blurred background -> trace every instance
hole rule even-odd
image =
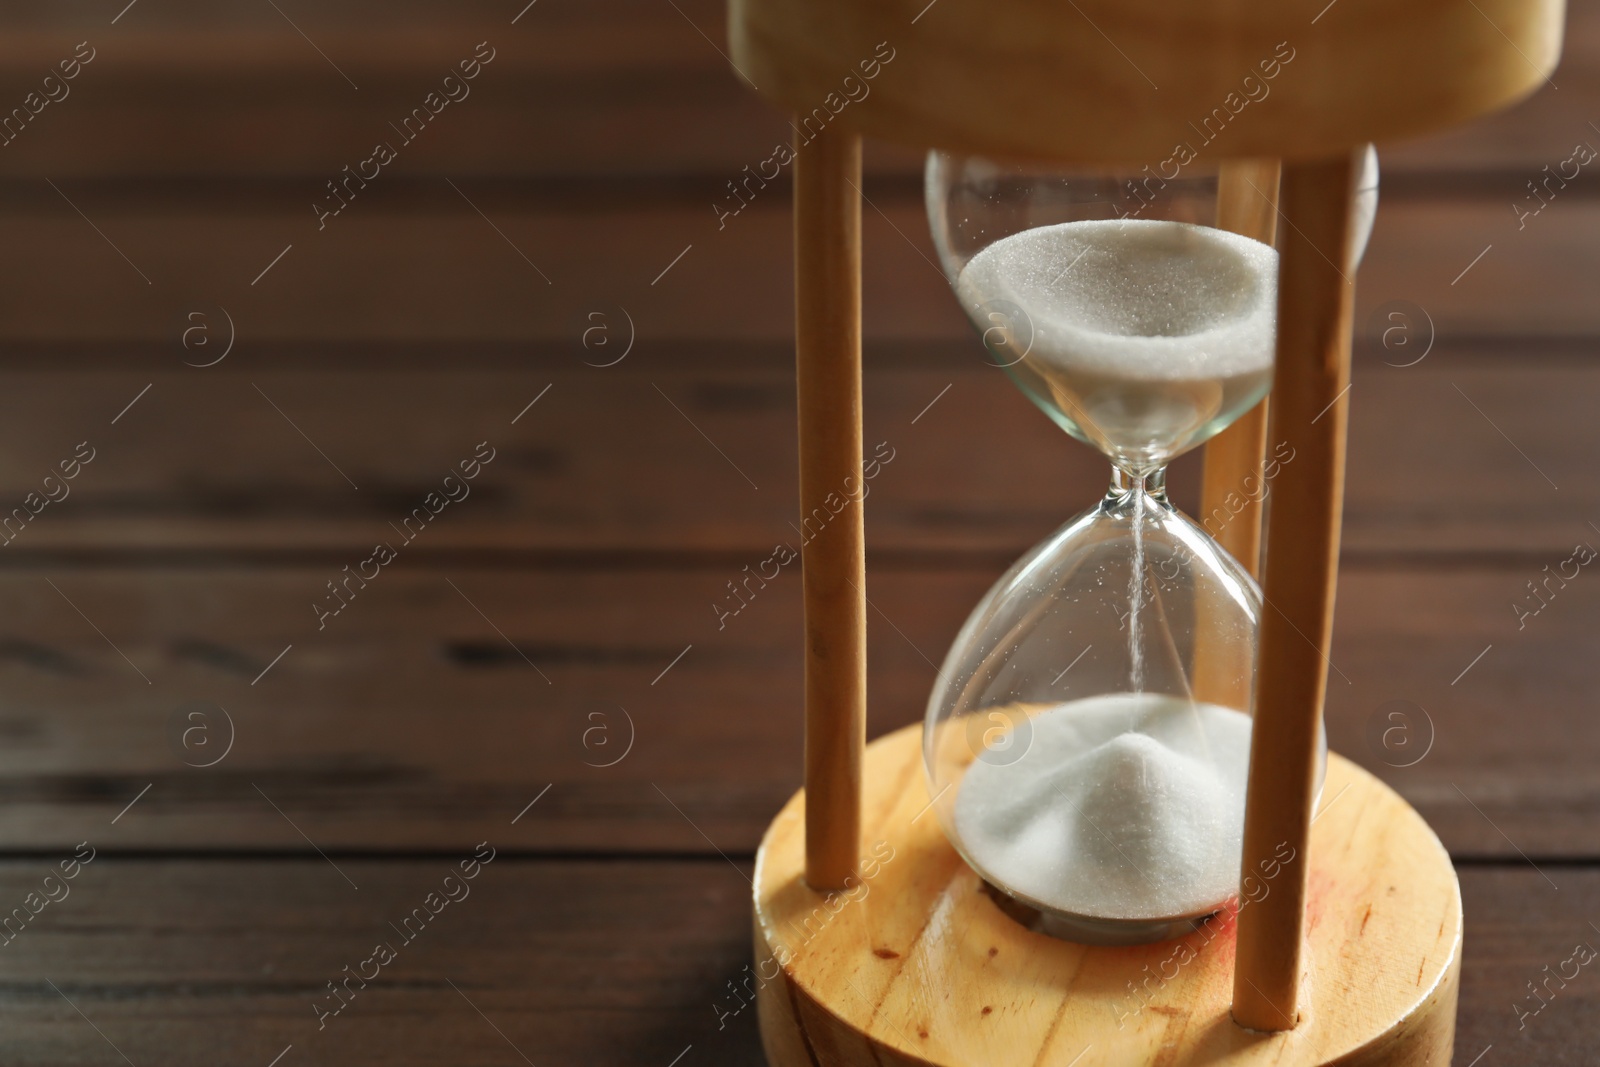
[[[800,781],[799,567],[787,567],[730,617],[730,588],[797,536],[790,196],[786,173],[737,206],[729,191],[791,134],[728,66],[723,9],[710,0],[12,2],[0,14],[0,811],[0,910],[28,908],[0,937],[0,1061],[18,1064],[759,1064],[748,989],[750,865],[763,828]],[[1457,1064],[1589,1064],[1600,1024],[1600,977],[1539,985],[1582,944],[1600,944],[1600,720],[1595,713],[1600,580],[1584,574],[1600,538],[1596,267],[1600,262],[1600,3],[1573,4],[1563,65],[1535,97],[1507,114],[1424,141],[1381,146],[1381,209],[1360,275],[1344,547],[1328,712],[1330,745],[1383,777],[1426,816],[1456,859],[1468,916]],[[872,736],[917,720],[943,654],[973,603],[1013,558],[1099,496],[1105,464],[1059,432],[988,362],[932,260],[916,154],[869,144],[863,220],[867,442],[891,450],[868,503]],[[483,844],[494,858],[411,940],[395,927]],[[84,844],[95,857],[37,912],[28,896]],[[375,980],[349,983],[384,940],[398,949]],[[1195,456],[1172,474],[1179,504],[1198,499]]]

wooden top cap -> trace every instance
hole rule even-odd
[[[1416,134],[1498,110],[1542,85],[1559,60],[1565,0],[1077,0],[729,0],[732,61],[763,95],[797,114],[798,146],[829,124],[912,145],[995,156],[1086,163],[1161,164],[1186,144],[1196,156],[1313,158],[1365,143]]]

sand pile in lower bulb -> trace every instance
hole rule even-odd
[[[967,771],[955,802],[955,825],[965,853],[985,878],[1052,909],[1081,916],[1114,919],[1154,919],[1204,914],[1237,893],[1251,720],[1237,710],[1155,694],[1127,693],[1095,697],[1062,704],[1031,718],[1032,741],[1022,758],[1008,764],[976,760]]]

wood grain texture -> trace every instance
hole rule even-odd
[[[47,183],[15,182],[0,209],[0,230],[13,252],[0,263],[0,305],[7,353],[49,342],[145,343],[197,363],[179,344],[188,311],[227,307],[239,326],[240,356],[286,342],[335,348],[368,342],[449,347],[549,343],[598,365],[608,360],[582,346],[587,314],[611,304],[627,308],[637,326],[641,355],[664,345],[753,342],[782,345],[792,341],[790,210],[783,186],[758,187],[737,216],[719,220],[718,210],[738,205],[724,185],[737,171],[704,191],[664,196],[650,184],[624,185],[603,199],[594,193],[530,197],[515,184],[451,177],[490,222],[440,179],[389,191],[376,185],[320,231],[310,202],[322,179],[298,188],[261,190],[226,182],[168,191],[153,183],[58,181],[60,187],[154,284],[153,288]],[[1376,343],[1390,324],[1373,316],[1396,299],[1422,307],[1440,338],[1568,339],[1600,333],[1600,313],[1590,301],[1581,268],[1600,233],[1600,204],[1580,178],[1521,228],[1513,204],[1522,204],[1541,165],[1496,180],[1476,197],[1384,198],[1360,275],[1356,320],[1359,335]],[[972,331],[936,263],[919,186],[901,186],[883,194],[869,185],[863,225],[863,334],[867,343],[971,342]],[[1567,159],[1581,129],[1553,143],[1550,164]],[[1417,347],[1384,353],[1394,365],[1416,359]],[[250,284],[291,243],[295,247],[256,284]]]
[[[1253,577],[1259,578],[1259,552],[1263,503],[1268,491],[1265,461],[1268,399],[1262,399],[1204,445],[1199,507],[1195,514],[1209,535]],[[1276,160],[1229,160],[1219,167],[1216,226],[1272,246],[1277,228],[1277,198],[1281,164]],[[1252,671],[1215,644],[1215,635],[1202,627],[1196,634],[1193,687],[1197,699],[1244,711],[1251,701]],[[1219,608],[1223,593],[1209,585],[1199,589],[1202,616]]]
[[[1309,845],[1332,636],[1344,488],[1353,284],[1340,267],[1349,261],[1353,196],[1360,173],[1360,153],[1319,163],[1284,165],[1279,201],[1286,225],[1280,250],[1277,346],[1268,436],[1290,442],[1298,464],[1278,482],[1266,536],[1252,734],[1242,862],[1245,874],[1257,870],[1286,841],[1296,855],[1275,893],[1240,917],[1233,1001],[1233,1017],[1244,1026],[1263,1031],[1297,1029],[1309,884]]]
[[[101,53],[61,107],[52,104],[5,155],[3,173],[68,179],[109,175],[297,176],[303,190],[314,190],[410,108],[477,40],[490,39],[499,56],[460,108],[451,105],[435,132],[408,150],[408,175],[499,175],[520,181],[547,176],[703,176],[709,200],[725,192],[723,184],[794,136],[782,114],[759,99],[706,40],[726,40],[725,5],[717,0],[675,0],[680,11],[644,0],[543,0],[513,27],[502,3],[472,0],[447,5],[346,0],[309,12],[284,9],[363,88],[357,93],[271,7],[234,0],[212,4],[183,0],[129,14],[110,27],[110,14],[28,0],[0,11],[0,97],[13,106],[79,41],[89,39]],[[1413,174],[1437,189],[1497,176],[1512,196],[1545,164],[1565,155],[1600,103],[1600,4],[1571,2],[1562,64],[1531,100],[1508,111],[1427,138],[1384,144],[1385,172]],[[868,148],[867,171],[905,176],[920,173],[921,155],[879,143]]]
[[[320,633],[308,604],[334,570],[325,566],[51,567],[40,573],[0,572],[0,693],[0,837],[18,847],[60,846],[82,840],[146,788],[153,788],[117,826],[128,841],[146,848],[305,848],[304,839],[255,791],[257,785],[321,846],[341,849],[431,848],[457,839],[487,811],[514,815],[550,785],[524,842],[549,853],[614,849],[715,854],[704,836],[733,855],[752,852],[769,817],[800,784],[802,687],[799,586],[791,566],[720,632],[710,606],[745,562],[568,570],[402,560]],[[1332,747],[1378,773],[1420,810],[1457,855],[1515,861],[1586,856],[1600,805],[1590,755],[1600,743],[1600,718],[1562,709],[1590,707],[1593,685],[1588,650],[1600,606],[1581,582],[1519,632],[1509,604],[1529,575],[1520,566],[1474,571],[1401,567],[1344,570],[1326,718]],[[920,721],[939,657],[1005,561],[988,566],[870,570],[877,625],[869,628],[868,728],[875,733]],[[187,765],[170,732],[175,713],[197,701],[229,712],[238,736],[231,755],[209,770]],[[1394,701],[1407,701],[1407,730],[1387,739],[1371,730]],[[42,578],[48,576],[154,683],[146,683]],[[255,686],[250,683],[291,643],[295,646]]]
[[[86,436],[100,457],[0,558],[0,890],[16,907],[46,871],[33,851],[103,843],[101,858],[0,957],[3,1061],[66,1067],[124,1061],[44,979],[52,980],[136,1064],[260,1063],[393,1064],[760,1064],[750,993],[747,856],[800,778],[801,605],[792,569],[719,631],[710,605],[793,531],[796,452],[787,174],[718,229],[730,182],[794,134],[727,66],[720,0],[540,0],[538,5],[400,0],[278,5],[357,83],[355,92],[280,13],[256,0],[176,0],[105,7],[24,0],[0,11],[0,107],[14,106],[76,41],[90,39],[100,56],[0,157],[0,497],[13,505]],[[1506,114],[1382,150],[1386,198],[1361,278],[1345,547],[1327,718],[1331,744],[1379,773],[1428,818],[1460,860],[1468,918],[1458,1062],[1579,1065],[1591,1061],[1597,993],[1585,972],[1521,1029],[1513,1007],[1570,954],[1600,910],[1592,657],[1596,602],[1581,578],[1520,629],[1512,607],[1600,516],[1583,430],[1600,400],[1591,263],[1600,221],[1587,173],[1519,229],[1527,182],[1569,155],[1600,109],[1600,3],[1577,0],[1556,82]],[[868,724],[876,732],[918,721],[938,656],[999,569],[1104,486],[1101,461],[1067,442],[989,367],[935,268],[920,201],[920,154],[875,142],[864,154],[865,440],[899,449],[870,497],[873,600]],[[320,1033],[309,1000],[430,885],[437,859],[501,831],[509,845],[462,905]],[[474,442],[489,437],[502,455],[362,599],[317,632],[308,595],[389,529]],[[475,43],[497,47],[496,61],[354,206],[318,232],[310,200]],[[169,732],[175,711],[201,700],[230,710],[238,740],[216,768],[185,766]],[[222,305],[240,325],[234,354],[209,371],[181,366],[186,312]],[[1438,344],[1385,349],[1379,308],[1402,299],[1429,315]],[[628,309],[638,342],[623,363],[581,341],[599,307]],[[1370,727],[1394,699],[1414,704],[1406,745],[1391,750]],[[254,381],[362,487],[354,491],[251,387]],[[42,578],[49,577],[152,679],[148,685]],[[149,286],[43,178],[48,176],[155,283]],[[360,884],[352,892],[256,786]],[[1194,460],[1173,476],[1180,503],[1199,500]],[[763,486],[752,492],[695,426]]]
[[[1071,10],[1038,0],[983,4],[957,0],[929,13],[918,0],[893,0],[863,11],[843,0],[734,0],[729,10],[731,62],[778,107],[900,143],[977,154],[1093,163],[1151,163],[1174,157],[1174,144],[1217,141],[1222,154],[1312,159],[1356,148],[1364,143],[1430,132],[1507,107],[1538,88],[1560,57],[1564,3],[1487,3],[1472,11],[1434,2],[1398,10],[1377,0],[1348,0],[1332,19],[1266,1],[1191,3],[1180,14],[1156,0],[1134,4],[1091,0]],[[868,95],[840,80],[875,55],[886,63]],[[1425,56],[1407,46],[1415,38],[1431,42]]]
[[[0,374],[0,501],[13,508],[85,438],[100,452],[63,500],[0,551],[0,559],[215,558],[331,559],[363,547],[409,512],[479,440],[501,450],[458,509],[453,504],[413,547],[419,553],[478,551],[482,558],[530,563],[616,554],[629,558],[762,560],[798,526],[792,351],[730,344],[712,352],[640,342],[640,349],[614,368],[584,367],[582,346],[520,356],[490,347],[453,361],[440,351],[308,350],[278,345],[237,353],[210,372],[176,366],[159,355],[129,356],[110,366],[51,369],[49,355],[15,356]],[[1533,563],[1529,574],[1566,557],[1600,511],[1600,487],[1570,433],[1600,401],[1600,371],[1590,344],[1502,343],[1484,347],[1441,342],[1415,367],[1388,366],[1373,352],[1358,356],[1353,374],[1345,555],[1373,562]],[[1104,464],[1093,451],[1068,440],[990,365],[974,338],[970,346],[868,346],[864,377],[865,441],[893,458],[870,483],[868,545],[877,558],[926,563],[958,552],[998,566],[1042,539],[1104,488]],[[1199,519],[1199,456],[1180,458],[1168,482],[1174,501]],[[263,391],[362,489],[355,491],[262,396]],[[112,420],[148,384],[153,388],[113,427]],[[510,421],[548,387],[550,391],[513,426]]]
[[[440,343],[553,341],[596,366],[616,357],[583,349],[588,312],[611,305],[628,309],[642,344],[752,340],[787,344],[793,332],[790,200],[782,186],[752,187],[753,199],[733,218],[718,214],[739,204],[718,180],[697,196],[663,196],[646,186],[623,187],[609,200],[548,197],[531,202],[510,183],[486,186],[462,176],[455,191],[440,178],[387,194],[376,182],[321,228],[311,207],[321,179],[295,190],[211,187],[209,199],[144,183],[142,192],[114,182],[96,187],[61,181],[58,185],[127,256],[125,261],[48,183],[29,181],[14,189],[0,223],[14,251],[0,267],[0,308],[7,316],[6,342],[79,338],[120,343],[144,337],[178,355],[187,312],[227,307],[240,330],[242,354],[261,341]],[[868,337],[967,337],[969,328],[947,286],[928,260],[925,214],[902,198],[887,219],[873,210],[863,222]],[[294,249],[261,275],[289,245]]]
[[[97,53],[59,104],[49,104],[4,151],[7,175],[133,175],[162,179],[183,175],[294,176],[309,202],[342,167],[368,157],[376,141],[392,141],[402,152],[401,172],[428,175],[445,195],[455,197],[439,175],[589,176],[729,172],[765,157],[787,127],[745,89],[705,35],[720,36],[721,5],[712,0],[680,0],[675,7],[632,0],[542,0],[513,24],[522,6],[474,0],[455,3],[342,1],[309,11],[228,0],[212,4],[180,0],[159,10],[135,8],[111,26],[116,10],[66,9],[25,0],[0,13],[0,96],[8,113],[79,41],[88,40]],[[494,58],[411,144],[402,144],[391,127],[420,105],[484,40]]]
[[[797,396],[799,433],[800,529],[805,638],[805,778],[808,792],[818,800],[807,811],[807,880],[823,890],[841,888],[853,867],[859,842],[861,811],[861,756],[866,740],[866,617],[864,503],[869,490],[864,479],[862,428],[860,241],[860,141],[854,135],[838,129],[821,136],[795,160],[795,259]]]
[[[506,855],[506,847],[535,815],[511,828],[508,818],[487,820],[435,856],[405,861],[335,857],[338,871],[321,858],[129,860],[109,854],[122,823],[96,829],[97,857],[6,948],[0,959],[0,994],[14,1022],[2,1039],[6,1062],[51,1067],[86,1067],[125,1063],[207,1067],[222,1063],[268,1064],[292,1045],[280,1062],[328,1066],[380,1062],[405,1067],[451,1063],[504,1067],[563,1067],[599,1063],[664,1066],[692,1045],[683,1063],[761,1064],[753,1007],[748,1007],[747,865],[606,860],[531,862]],[[56,865],[53,857],[0,862],[0,886],[9,912]],[[407,941],[395,929],[455,872],[457,896]],[[463,883],[457,864],[485,840],[499,855]],[[350,974],[373,971],[369,959],[377,943],[393,945],[397,957],[364,985]],[[347,1005],[320,1022],[314,1005],[338,1006],[326,983],[349,979]]]
[[[761,1067],[753,1001],[756,978],[750,965],[747,864],[736,870],[714,855],[699,860],[518,860],[504,851],[403,955],[319,1033],[310,1002],[346,964],[359,963],[388,926],[418,904],[454,860],[485,838],[502,845],[501,829],[487,823],[455,839],[438,857],[406,861],[335,857],[361,889],[355,893],[314,853],[298,859],[134,859],[115,856],[103,826],[93,834],[100,854],[71,885],[71,896],[48,907],[0,956],[0,998],[10,1015],[5,1048],[15,1062],[60,1067],[122,1063],[104,1040],[44,980],[51,979],[135,1062],[210,1067],[219,1062],[266,1064],[291,1042],[296,1062],[323,1065],[381,1062],[411,1067],[450,1062],[526,1067],[525,1061],[445,981],[453,981],[536,1065],[558,1067],[603,1063],[663,1067],[692,1043],[682,1062]],[[1559,893],[1527,867],[1461,870],[1468,931],[1462,974],[1456,1061],[1463,1066],[1493,1044],[1484,1061],[1582,1067],[1600,990],[1585,969],[1520,1029],[1512,1005],[1537,1006],[1524,985],[1571,956],[1575,942],[1597,940],[1586,921],[1600,910],[1600,870],[1553,870]],[[56,858],[0,860],[0,895],[13,907],[37,886]],[[526,965],[534,957],[553,961],[551,968]]]
[[[1245,1031],[1228,1018],[1236,921],[1228,918],[1181,941],[1127,948],[1088,948],[1033,933],[998,907],[928,813],[919,729],[910,726],[869,745],[867,815],[857,884],[844,894],[813,893],[801,879],[804,794],[797,794],[773,822],[756,862],[756,963],[763,1036],[772,1067],[804,1067],[808,1064],[1030,1064],[1045,1062],[1111,1067],[1132,1063],[1317,1063],[1415,1065],[1449,1064],[1461,950],[1461,898],[1448,859],[1427,826],[1392,793],[1342,759],[1329,764],[1330,802],[1320,815],[1313,842],[1313,908],[1307,928],[1311,974],[1304,1019],[1294,1032],[1269,1036]],[[1283,867],[1258,899],[1237,911],[1238,921],[1273,898],[1291,872]]]
[[[1202,518],[1220,514],[1228,520],[1217,528],[1216,541],[1253,575],[1257,577],[1264,487],[1261,482],[1266,445],[1267,401],[1263,400],[1206,444],[1199,511]],[[1218,227],[1272,246],[1277,228],[1277,189],[1281,165],[1276,161],[1224,161],[1218,179]]]

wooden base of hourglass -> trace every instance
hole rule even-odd
[[[1321,811],[1313,824],[1306,932],[1309,969],[1302,982],[1299,1025],[1273,1035],[1246,1031],[1231,1020],[1235,925],[1225,913],[1182,940],[1130,947],[1081,946],[1032,932],[1008,915],[948,842],[930,805],[922,767],[921,726],[911,726],[874,741],[866,750],[859,876],[845,892],[819,895],[804,883],[804,791],[792,798],[768,829],[755,865],[755,987],[765,1053],[772,1067],[901,1067],[907,1065],[1126,1067],[1138,1064],[1323,1065],[1449,1065],[1453,1045],[1462,940],[1462,908],[1457,880],[1446,852],[1419,815],[1388,787],[1347,760],[1330,753]]]

